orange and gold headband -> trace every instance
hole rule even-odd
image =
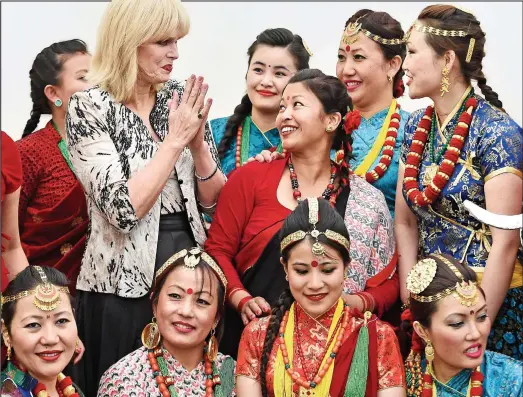
[[[319,220],[319,206],[318,199],[315,197],[308,198],[309,210],[309,223],[313,226],[313,230],[307,232],[300,230],[294,232],[283,238],[280,244],[280,249],[282,253],[285,248],[294,243],[303,240],[306,236],[310,235],[315,241],[312,246],[312,253],[316,256],[321,256],[325,254],[325,249],[318,239],[320,235],[324,235],[328,239],[342,245],[350,255],[350,242],[342,235],[328,229],[324,232],[321,232],[316,229],[316,225]]]
[[[41,281],[42,282],[33,289],[20,292],[14,295],[8,295],[2,296],[1,301],[2,305],[6,303],[15,301],[21,299],[30,295],[34,295],[33,304],[42,311],[51,311],[56,309],[60,305],[61,301],[60,292],[70,294],[68,287],[57,287],[49,282],[46,275],[40,266],[34,266],[33,268],[38,271]]]

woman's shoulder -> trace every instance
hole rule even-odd
[[[213,119],[209,122],[214,139],[218,146],[224,134],[226,125],[230,117],[231,116],[228,116],[224,117]]]
[[[246,339],[248,341],[253,341],[258,340],[261,338],[265,339],[265,336],[269,327],[270,321],[273,316],[266,316],[264,317],[256,318],[250,321],[248,325],[244,329],[242,335],[242,339]]]
[[[363,178],[354,174],[349,175],[350,190],[349,201],[354,201],[359,204],[369,203],[373,209],[379,212],[383,210],[388,212],[388,208],[386,202],[384,194],[377,188],[368,182]]]
[[[273,177],[277,177],[276,173],[283,172],[286,163],[286,159],[279,159],[271,161],[271,163],[252,161],[231,172],[228,177],[228,181],[235,180],[239,181],[240,180],[251,181],[257,185],[264,182],[271,182]],[[272,178],[269,180],[265,178]]]
[[[144,347],[140,347],[140,348],[130,353],[122,358],[117,362],[110,367],[103,375],[100,383],[102,386],[102,381],[110,382],[111,378],[118,377],[131,376],[136,373],[137,369],[137,365],[143,366],[144,364],[148,364],[148,350]],[[143,368],[139,371],[143,373]]]
[[[503,371],[507,371],[506,373],[508,376],[510,372],[514,371],[521,375],[523,368],[523,362],[515,359],[506,355],[496,352],[487,350],[485,353],[485,360],[486,366],[495,366],[499,367]]]
[[[518,133],[521,135],[523,130],[508,114],[500,109],[495,107],[479,95],[474,95],[478,102],[473,118],[478,121],[481,129],[486,127],[494,132],[505,133],[508,131],[513,131]]]

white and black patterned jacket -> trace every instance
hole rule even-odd
[[[113,98],[110,94],[98,87],[74,94],[70,99],[66,120],[68,150],[76,174],[85,190],[90,220],[86,249],[77,283],[77,290],[111,293],[123,297],[140,297],[145,295],[152,285],[157,245],[161,204],[161,194],[148,214],[139,220],[131,204],[127,183],[132,175],[146,166],[160,146],[152,138],[147,128],[138,116]],[[189,150],[185,148],[177,162],[175,167],[192,231],[197,243],[203,245],[206,238],[206,231],[197,201],[193,159]],[[168,111],[167,102],[176,88],[181,99],[184,85],[171,79],[157,94],[156,103],[150,115],[150,123],[162,141],[168,133]],[[215,145],[210,130],[206,128],[205,138],[215,161],[219,164]]]

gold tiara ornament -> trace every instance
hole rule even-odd
[[[309,235],[315,240],[312,246],[312,253],[316,256],[323,256],[325,253],[325,249],[319,240],[319,236],[323,235],[328,239],[342,245],[350,255],[350,243],[343,235],[328,229],[324,233],[317,230],[316,225],[319,220],[319,203],[317,197],[308,197],[309,211],[309,224],[313,225],[313,230],[305,232],[306,231],[300,230],[294,232],[283,238],[280,244],[280,249],[282,253],[289,245],[302,240]]]
[[[39,274],[41,281],[42,282],[33,289],[20,292],[14,295],[10,295],[2,296],[1,301],[2,305],[6,303],[15,301],[34,294],[33,304],[39,309],[43,311],[53,311],[60,305],[61,301],[60,293],[63,292],[68,294],[70,293],[68,287],[57,287],[49,282],[45,273],[40,266],[32,266]]]
[[[394,39],[390,39],[384,38],[367,30],[362,28],[362,24],[357,22],[365,16],[362,16],[354,22],[348,24],[344,32],[342,39],[345,44],[351,45],[358,41],[358,33],[361,32],[367,37],[371,39],[376,42],[380,43],[384,45],[399,45],[405,42],[403,38],[401,39],[396,38]]]
[[[183,258],[183,267],[193,270],[199,265],[201,259],[203,259],[213,270],[226,290],[228,284],[224,273],[220,267],[212,257],[198,247],[195,247],[188,250],[184,249],[178,252],[172,256],[160,267],[156,273],[155,280],[157,280],[163,272],[179,259]]]
[[[464,37],[469,36],[468,32],[461,30],[448,30],[437,28],[431,26],[425,25],[415,22],[407,32],[404,38],[405,42],[409,40],[411,33],[413,29],[417,31],[422,33],[426,33],[438,36],[449,37]],[[467,53],[465,62],[470,63],[474,49],[475,43],[475,38],[470,37],[469,45]]]
[[[436,274],[437,268],[437,262],[432,258],[427,258],[419,261],[408,274],[407,279],[407,289],[410,293],[410,297],[417,301],[425,303],[437,301],[451,295],[458,299],[462,305],[469,307],[476,305],[479,298],[477,283],[472,281],[465,281],[463,276],[459,270],[444,256],[437,254],[433,256],[438,258],[449,267],[449,269],[461,280],[454,286],[446,289],[432,296],[423,296],[419,295],[431,284]]]

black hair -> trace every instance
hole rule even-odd
[[[409,304],[412,320],[403,320],[400,325],[397,335],[400,343],[400,346],[403,357],[407,356],[411,348],[413,329],[413,323],[417,321],[426,328],[430,328],[432,316],[437,310],[440,301],[426,302],[420,302],[410,297]],[[432,254],[426,257],[436,261],[437,265],[436,273],[434,278],[427,288],[418,295],[422,296],[433,296],[449,288],[453,288],[461,280],[438,255]],[[461,263],[449,255],[441,255],[453,264],[461,274],[465,282],[471,281],[477,283],[477,277],[475,272],[468,266]],[[478,286],[481,293],[485,297],[483,290]]]
[[[290,289],[286,289],[275,304],[272,310],[269,324],[264,342],[260,367],[260,377],[263,397],[268,397],[266,379],[267,368],[270,355],[284,315],[288,311],[295,300],[291,293]],[[343,236],[349,241],[349,234],[344,221],[340,214],[333,208],[327,200],[319,197],[318,204],[319,222],[315,225],[318,231],[323,232],[328,229],[338,233]],[[309,222],[309,204],[308,200],[304,200],[299,203],[297,208],[286,218],[279,234],[280,240],[294,232],[300,231],[312,231],[313,227]],[[328,239],[322,234],[318,238],[322,243],[336,249],[341,255],[346,267],[350,261],[350,257],[345,247],[340,244]],[[290,251],[297,242],[286,247],[281,253],[282,258],[285,263],[288,261]]]
[[[309,61],[310,55],[303,43],[301,36],[294,34],[289,30],[284,28],[276,28],[274,29],[267,29],[260,33],[248,49],[247,53],[248,57],[248,65],[250,65],[253,56],[259,45],[265,45],[286,48],[294,59],[297,70],[305,69],[309,67]],[[218,147],[218,152],[219,158],[223,160],[225,154],[233,140],[237,135],[238,128],[252,111],[252,104],[247,94],[243,96],[240,103],[235,109],[233,115],[230,116],[225,127],[224,135]]]
[[[318,69],[306,69],[296,73],[289,81],[288,85],[295,83],[303,83],[318,99],[321,103],[325,114],[340,113],[342,117],[345,117],[348,111],[353,109],[353,104],[345,86],[340,80],[333,76],[327,76]],[[352,147],[352,134],[347,134],[344,129],[343,119],[336,129],[332,146],[332,150],[344,149],[344,160],[340,169],[340,176],[341,185],[348,185],[349,167],[349,162],[352,157],[352,150],[347,149]]]
[[[497,108],[502,109],[502,104],[497,93],[487,84],[487,80],[482,70],[482,62],[485,56],[484,48],[485,44],[485,34],[482,29],[479,22],[474,15],[450,5],[438,5],[427,6],[418,16],[418,20],[422,21],[435,28],[447,30],[459,30],[467,32],[466,37],[459,37],[439,36],[431,34],[426,34],[425,39],[428,45],[433,48],[436,53],[441,56],[448,50],[454,50],[459,61],[462,74],[469,85],[471,80],[476,80],[479,88],[487,101]],[[474,49],[470,58],[470,62],[466,62],[469,45],[471,37],[475,39]]]
[[[42,114],[51,114],[51,109],[49,105],[48,99],[43,91],[47,85],[58,85],[60,80],[60,75],[62,71],[63,65],[68,58],[66,55],[73,55],[79,53],[88,53],[86,44],[81,40],[75,39],[55,43],[43,49],[36,57],[29,73],[31,89],[31,97],[33,105],[30,119],[28,120],[24,129],[22,137],[26,137],[34,131],[38,124]]]
[[[3,292],[3,296],[12,296],[22,292],[35,289],[42,281],[40,274],[34,266],[27,266],[26,268],[16,275],[14,279],[10,281],[5,291]],[[49,266],[40,266],[46,276],[49,283],[57,287],[67,287],[69,284],[67,277],[61,272]],[[17,300],[2,304],[1,317],[10,333],[12,320],[15,314],[17,305]],[[74,305],[73,298],[69,293],[69,297],[72,308]]]
[[[361,28],[364,29],[385,39],[403,39],[405,33],[402,28],[400,23],[389,14],[385,12],[378,12],[367,9],[362,9],[357,12],[346,21],[345,28],[350,23],[356,22],[361,23]],[[384,56],[387,60],[391,60],[396,56],[400,56],[402,63],[406,56],[406,46],[404,43],[395,45],[386,45],[380,42],[376,42],[379,46]],[[394,77],[392,86],[393,92],[393,96],[397,98],[403,95],[404,89],[402,78],[404,74],[404,70],[400,67]]]
[[[201,281],[202,287],[207,277],[209,279],[212,289],[216,283],[218,293],[217,297],[218,309],[217,315],[219,315],[219,321],[215,329],[215,337],[219,343],[224,334],[225,310],[224,302],[225,292],[225,288],[211,266],[201,257],[199,263],[194,270],[201,271],[202,277]],[[160,293],[169,274],[177,268],[184,265],[184,259],[181,258],[174,262],[166,269],[162,273],[155,281],[151,292],[150,299],[153,305],[157,305]]]

